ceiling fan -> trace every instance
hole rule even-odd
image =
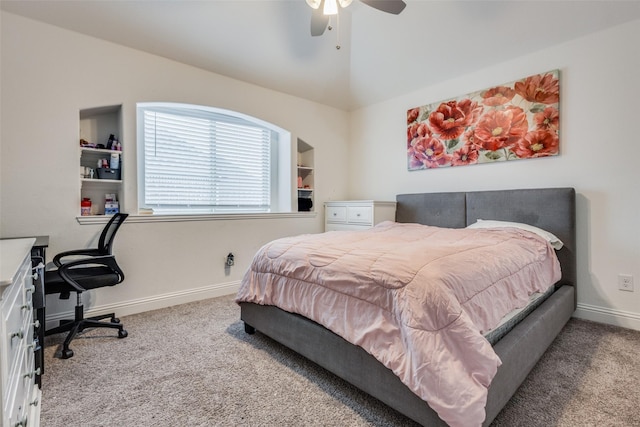
[[[307,4],[313,9],[310,28],[312,36],[319,36],[323,34],[329,23],[331,16],[338,15],[338,4],[341,8],[345,8],[351,4],[353,0],[306,0]],[[396,15],[402,12],[407,4],[402,0],[359,0],[363,3],[376,9]]]

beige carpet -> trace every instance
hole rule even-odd
[[[239,319],[239,309],[231,296],[227,296],[121,318],[130,335],[127,339],[117,339],[114,331],[96,330],[84,333],[71,344],[76,356],[67,360],[58,359],[57,353],[64,334],[46,338],[41,421],[42,427],[202,426],[414,426],[411,421],[308,361],[260,334],[246,335]],[[494,422],[496,426],[640,426],[640,332],[579,320],[571,320],[512,400]]]

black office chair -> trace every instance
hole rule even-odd
[[[53,262],[58,269],[45,272],[45,294],[60,294],[60,299],[69,299],[71,292],[77,292],[77,303],[75,307],[75,318],[71,320],[61,320],[59,326],[46,331],[45,336],[69,331],[63,344],[62,358],[66,359],[72,357],[74,353],[69,347],[76,334],[88,328],[101,327],[118,329],[118,338],[125,338],[128,334],[114,313],[87,318],[84,318],[84,309],[82,303],[82,293],[88,290],[120,284],[124,279],[124,274],[112,254],[113,241],[117,231],[129,214],[119,213],[113,216],[103,230],[100,236],[97,248],[72,250],[59,253],[54,257]],[[110,317],[110,321],[101,321]]]

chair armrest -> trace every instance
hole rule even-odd
[[[72,274],[73,267],[102,265],[110,268],[114,274],[118,275],[118,284],[124,280],[124,274],[118,265],[113,255],[103,255],[101,256],[96,256],[73,261],[63,264],[58,269],[58,273],[67,283],[75,288],[79,292],[83,292],[87,290],[73,279]]]
[[[67,251],[59,253],[54,257],[53,262],[57,267],[61,267],[64,263],[61,259],[65,257],[72,256],[93,256],[91,257],[102,255],[97,248],[89,248],[87,249],[80,249]]]

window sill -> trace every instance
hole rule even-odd
[[[182,215],[161,215],[157,214],[147,215],[136,215],[130,214],[125,222],[130,223],[174,222],[200,221],[243,220],[268,219],[299,218],[316,218],[317,212],[313,211],[311,212],[292,212],[270,213],[244,213],[222,214],[204,214]],[[100,224],[106,224],[112,216],[98,215],[93,216],[81,216],[75,217],[80,225]]]

